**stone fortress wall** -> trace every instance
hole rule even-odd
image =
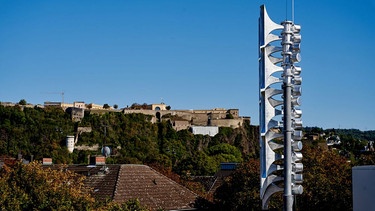
[[[163,119],[167,119],[171,120],[172,125],[176,131],[177,130],[187,129],[193,126],[209,126],[226,127],[237,128],[243,125],[245,119],[250,121],[250,117],[239,117],[239,109],[231,109],[217,108],[205,110],[204,109],[196,110],[167,110],[165,104],[153,104],[144,108],[147,109],[137,109],[125,108],[123,111],[124,114],[136,113],[140,113],[153,116],[151,122],[155,123]],[[229,114],[230,118],[227,118]]]
[[[193,110],[195,109],[183,110],[168,110],[170,107],[163,103],[158,104],[150,104],[136,105],[131,107],[123,108],[122,111],[124,114],[139,113],[152,116],[151,122],[154,123],[159,122],[162,120],[170,120],[174,129],[179,130],[188,129],[192,126],[209,126],[226,127],[237,128],[242,126],[245,120],[250,121],[250,117],[239,117],[239,109],[226,109],[222,108],[206,109],[201,109]],[[92,103],[86,104],[82,101],[78,101],[73,103],[51,102],[45,102],[43,107],[53,106],[62,108],[65,110],[71,108],[72,121],[80,121],[84,116],[84,110],[89,110],[92,112],[102,112],[115,111],[119,112],[122,110],[110,108],[105,110],[102,105],[97,105]],[[1,105],[6,106],[14,106],[17,104],[6,102],[2,102]],[[33,106],[32,104],[27,106]]]

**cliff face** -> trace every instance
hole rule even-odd
[[[235,146],[239,148],[244,156],[257,157],[259,157],[259,128],[260,127],[251,125],[245,124],[241,127],[237,128],[233,130],[234,131],[228,135],[230,136],[224,137],[221,140],[221,141]]]
[[[233,129],[234,128],[220,127],[219,132],[215,137],[211,137],[205,136],[201,139],[199,145],[201,149],[215,145],[219,143],[227,143],[231,145],[235,146],[240,149],[244,157],[259,157],[259,127],[257,126],[249,125],[248,123],[244,123],[243,126]]]

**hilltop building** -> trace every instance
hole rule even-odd
[[[136,113],[140,113],[152,116],[151,122],[155,123],[161,121],[162,119],[170,121],[174,129],[178,131],[179,130],[188,129],[193,126],[212,127],[226,127],[237,128],[243,125],[244,121],[246,120],[250,121],[250,117],[239,117],[239,109],[227,109],[221,108],[194,110],[168,110],[166,105],[162,103],[163,104],[154,104],[148,105],[146,104],[129,107],[123,109],[124,114]],[[208,131],[208,129],[204,131]]]
[[[135,104],[122,109],[123,114],[140,113],[152,116],[151,121],[153,123],[160,122],[163,120],[170,121],[174,129],[178,131],[180,130],[189,129],[195,134],[209,135],[214,136],[219,127],[226,127],[237,128],[242,126],[246,119],[250,124],[250,117],[243,117],[239,116],[239,109],[226,109],[222,108],[206,109],[201,109],[193,110],[195,109],[183,110],[171,110],[169,106],[164,103],[152,104]],[[44,107],[52,106],[61,108],[70,113],[73,121],[81,121],[84,116],[84,110],[90,110],[90,112],[96,112],[101,113],[111,111],[121,111],[111,108],[105,109],[103,105],[95,104],[94,103],[86,104],[82,101],[77,101],[73,103],[51,102],[44,102]]]
[[[44,103],[44,107],[58,107],[63,109],[64,110],[65,110],[70,107],[74,107],[72,103],[67,103],[57,102],[53,102],[47,101],[45,102]]]

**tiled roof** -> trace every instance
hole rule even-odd
[[[161,208],[165,210],[183,210],[194,209],[194,203],[198,196],[188,189],[156,171],[148,166],[144,165],[125,164],[119,165],[110,164],[103,166],[71,165],[67,166],[67,169],[86,176],[85,184],[92,188],[94,191],[93,195],[99,199],[112,199],[116,202],[125,202],[131,199],[138,199],[142,205],[154,210]],[[56,165],[46,166],[50,168],[59,169]]]
[[[117,182],[118,174],[120,167],[119,165],[106,165],[108,166],[95,167],[90,170],[90,176],[86,176],[85,184],[92,188],[93,188],[93,194],[95,198],[100,199],[113,199],[115,187]]]
[[[86,176],[84,183],[89,187],[93,189],[93,196],[98,199],[113,199],[113,196],[117,181],[118,173],[120,169],[120,165],[108,165],[104,166],[88,165],[69,165],[65,167],[58,165],[46,165],[43,167],[58,170],[60,170],[62,167],[70,171]]]
[[[138,198],[142,205],[145,205],[153,209],[162,208],[167,210],[176,209],[187,209],[192,208],[197,195],[186,188],[180,185],[149,167],[144,165],[121,165],[118,181],[115,192],[114,201],[123,202],[133,198]]]

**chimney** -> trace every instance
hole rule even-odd
[[[53,163],[52,162],[52,158],[43,158],[42,164],[45,165],[52,165]]]
[[[103,156],[93,156],[91,157],[90,158],[90,165],[105,165],[105,160],[107,159]]]

